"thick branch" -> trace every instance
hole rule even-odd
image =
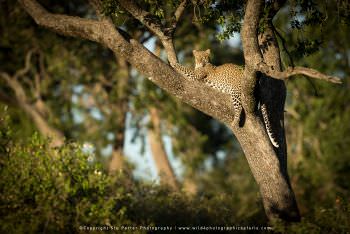
[[[283,80],[287,80],[289,77],[297,75],[304,75],[313,78],[323,80],[328,82],[340,84],[342,83],[341,79],[337,77],[324,74],[314,69],[303,67],[289,67],[284,71],[280,72],[280,71],[270,69],[265,63],[262,63],[258,65],[258,70],[271,77],[276,79]]]
[[[263,60],[258,43],[257,32],[264,1],[262,0],[249,0],[246,5],[245,12],[244,21],[241,33],[241,38],[242,42],[245,61],[245,65],[254,67],[254,64],[257,64]]]
[[[98,42],[102,42],[101,39],[105,31],[104,23],[95,20],[87,19],[76,17],[50,13],[43,8],[37,1],[33,0],[18,0],[32,17],[36,23],[40,25],[50,29],[58,33],[68,36],[79,37],[90,40]]]
[[[171,67],[163,62],[135,40],[126,41],[110,22],[106,21],[101,22],[90,20],[85,21],[80,18],[51,14],[45,10],[34,0],[19,0],[23,5],[25,10],[42,26],[50,28],[58,33],[70,36],[86,38],[95,41],[97,41],[111,49],[116,54],[124,58],[144,75],[147,77],[152,77],[151,81],[161,88],[177,97],[182,101],[207,114],[227,124],[231,122],[234,116],[234,112],[231,105],[230,96],[206,86],[199,82],[193,82],[186,79],[179,74]],[[73,30],[68,31],[64,29],[69,26],[71,28],[76,25],[78,33]],[[86,33],[84,32],[96,29],[96,32]],[[64,27],[62,25],[62,21],[68,24]]]
[[[248,0],[246,5],[245,12],[243,27],[241,33],[241,38],[243,47],[245,62],[244,79],[242,83],[242,104],[244,109],[246,113],[253,113],[256,108],[256,101],[254,96],[254,92],[256,85],[257,79],[256,74],[255,65],[263,61],[258,42],[257,33],[260,17],[262,11],[264,0]]]

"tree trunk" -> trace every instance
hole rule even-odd
[[[124,162],[123,158],[123,154],[122,149],[113,149],[110,162],[109,161],[109,165],[108,170],[110,174],[113,174],[118,171],[122,170]]]
[[[259,80],[258,65],[264,63],[273,71],[281,71],[279,50],[275,36],[272,30],[272,18],[284,3],[284,0],[274,2],[270,9],[269,16],[266,22],[267,26],[260,38],[258,38],[258,26],[261,20],[265,2],[261,0],[249,0],[246,6],[244,20],[244,24],[241,33],[242,42],[244,50],[245,66],[245,78],[242,83],[242,103],[245,113],[245,122],[242,127],[232,126],[231,127],[242,147],[254,177],[259,187],[266,214],[270,220],[278,218],[288,221],[299,221],[300,217],[294,194],[290,185],[287,169],[287,156],[284,129],[284,106],[286,91],[284,81],[274,80],[270,77],[264,76]],[[272,128],[275,133],[280,146],[278,149],[273,147],[267,135],[266,131],[256,107],[258,102],[262,105],[266,105],[272,124]],[[258,98],[253,92],[259,87],[259,93]]]
[[[174,189],[174,190],[178,190],[179,188],[177,180],[173,170],[171,166],[164,148],[163,142],[161,136],[160,122],[160,118],[157,109],[153,107],[149,108],[152,125],[152,128],[148,130],[148,136],[153,157],[155,163],[158,170],[158,174],[160,178],[161,183],[168,185]]]
[[[129,97],[130,94],[128,85],[131,77],[129,67],[126,61],[122,58],[116,57],[118,65],[118,81],[117,86],[118,84],[117,90],[119,98],[118,102],[112,104],[112,108],[113,112],[118,113],[118,117],[115,121],[117,122],[117,128],[115,131],[115,139],[113,147],[113,151],[109,165],[109,173],[113,174],[114,173],[123,169],[124,163],[124,153],[123,155],[126,126],[126,116],[128,111]]]
[[[259,187],[265,211],[269,219],[281,218],[282,220],[295,221],[299,220],[299,214],[294,195],[289,184],[288,176],[283,169],[280,161],[273,149],[260,119],[258,116],[247,115],[244,127],[238,128],[231,125],[231,128],[241,145],[244,152],[253,175]]]
[[[126,125],[126,115],[127,113],[123,107],[127,107],[128,103],[127,102],[123,104],[121,104],[120,109],[119,107],[121,113],[120,113],[122,117],[118,119],[117,123],[118,125],[117,129],[115,131],[115,138],[113,146],[113,149],[110,162],[109,163],[108,169],[110,174],[114,174],[115,172],[120,171],[123,169],[124,165],[124,156],[123,152],[124,148],[124,144]],[[112,108],[115,109],[117,108]]]

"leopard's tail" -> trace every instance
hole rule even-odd
[[[274,147],[278,148],[279,146],[279,145],[273,133],[269,119],[266,107],[266,104],[262,104],[261,107],[262,116],[265,124],[266,130],[270,139],[271,142]]]

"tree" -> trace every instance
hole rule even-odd
[[[28,73],[31,67],[31,58],[34,51],[29,51],[26,56],[24,68],[17,70],[13,76],[11,76],[5,72],[1,72],[0,75],[1,78],[6,81],[7,85],[11,88],[15,95],[15,104],[19,106],[32,120],[43,135],[52,139],[51,144],[53,147],[62,145],[64,140],[62,132],[53,127],[46,121],[45,117],[50,111],[41,98],[41,78],[39,73],[35,73],[35,84],[33,81],[32,85],[33,89],[31,94],[35,97],[36,101],[33,103],[31,103],[30,99],[27,95],[25,89],[19,80],[21,78]],[[41,70],[41,75],[43,72]]]
[[[96,11],[96,19],[90,19],[50,13],[35,0],[18,0],[38,24],[63,35],[83,38],[99,43],[125,59],[135,68],[155,84],[178,98],[182,101],[224,123],[230,128],[239,141],[260,190],[266,214],[270,219],[277,218],[288,220],[299,220],[299,214],[294,195],[290,185],[287,170],[287,157],[284,130],[284,104],[286,92],[284,80],[293,75],[301,74],[336,83],[340,82],[338,78],[326,75],[312,69],[303,67],[290,67],[282,71],[279,47],[273,27],[272,20],[286,2],[282,0],[265,2],[261,0],[249,0],[239,8],[244,23],[241,32],[241,38],[243,46],[245,64],[244,75],[245,79],[242,85],[242,103],[245,115],[243,126],[232,125],[234,115],[229,96],[214,90],[198,82],[191,82],[185,79],[166,63],[147,50],[144,46],[130,36],[120,27],[116,27],[109,16],[104,14],[102,2],[97,0],[89,1]],[[188,2],[186,0],[182,1],[174,8],[170,17],[154,5],[148,11],[139,6],[135,1],[119,0],[117,6],[127,12],[129,16],[137,20],[160,40],[171,63],[177,62],[177,56],[173,44],[174,33]],[[271,145],[263,124],[261,120],[261,115],[257,109],[258,102],[262,105],[266,105],[270,115],[273,129],[276,133],[280,147],[276,149]],[[194,6],[198,7],[204,4],[211,6],[209,1],[193,1]],[[259,88],[259,98],[255,95]],[[262,78],[257,81],[262,73]]]

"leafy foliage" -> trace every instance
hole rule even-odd
[[[1,228],[2,232],[21,233],[27,232],[34,233],[41,231],[54,232],[58,230],[69,232],[74,229],[80,224],[105,224],[112,221],[117,223],[124,220],[124,208],[115,209],[115,205],[118,195],[124,198],[124,189],[116,191],[118,187],[113,185],[113,179],[102,173],[100,165],[89,162],[89,155],[85,154],[78,145],[70,144],[58,149],[50,149],[47,142],[35,134],[24,143],[15,142],[11,138],[11,131],[7,128],[1,130],[1,135],[6,137],[7,141],[1,141],[1,151],[1,169],[0,174],[2,178],[0,184]],[[2,127],[6,120],[2,118]]]
[[[4,233],[30,233],[47,232],[51,233],[78,232],[80,226],[159,226],[218,226],[247,225],[262,226],[271,225],[267,223],[261,206],[253,205],[260,200],[256,196],[255,189],[249,188],[252,184],[246,177],[225,172],[225,176],[231,175],[226,182],[219,179],[224,170],[218,170],[208,177],[207,192],[197,197],[188,197],[183,194],[173,192],[166,187],[161,187],[133,181],[123,175],[111,176],[105,174],[100,165],[91,161],[91,155],[84,153],[79,145],[71,143],[59,148],[53,149],[48,147],[48,142],[35,134],[24,142],[13,141],[13,132],[8,124],[10,120],[6,114],[1,114],[0,119],[0,175],[2,179],[0,183],[0,230]],[[316,202],[314,209],[306,215],[301,223],[288,225],[278,222],[273,224],[274,229],[278,232],[289,233],[343,233],[349,225],[350,204],[345,198],[337,197],[334,206],[318,207]],[[236,188],[234,193],[218,193],[221,189],[219,183],[225,182],[231,185],[234,179],[242,185]],[[242,170],[242,162],[232,160],[236,173],[248,173],[248,168]],[[216,188],[209,187],[214,185],[209,177],[218,177]],[[306,174],[303,168],[293,173],[299,175]],[[223,184],[224,189],[228,188],[228,184]],[[308,174],[313,178],[315,174]],[[311,185],[308,183],[304,188]]]
[[[59,148],[53,149],[48,146],[48,142],[36,134],[24,142],[13,141],[12,132],[6,124],[9,120],[7,115],[1,115],[1,136],[0,174],[2,179],[0,183],[0,218],[0,231],[7,233],[30,233],[47,232],[51,233],[68,232],[78,232],[80,226],[92,226],[111,225],[115,226],[130,225],[162,226],[171,225],[214,225],[232,224],[239,221],[233,214],[235,209],[234,204],[229,196],[202,197],[201,199],[193,199],[184,195],[172,192],[167,188],[135,182],[121,175],[117,176],[109,176],[104,173],[100,165],[91,161],[91,155],[84,153],[79,145],[71,143]]]

